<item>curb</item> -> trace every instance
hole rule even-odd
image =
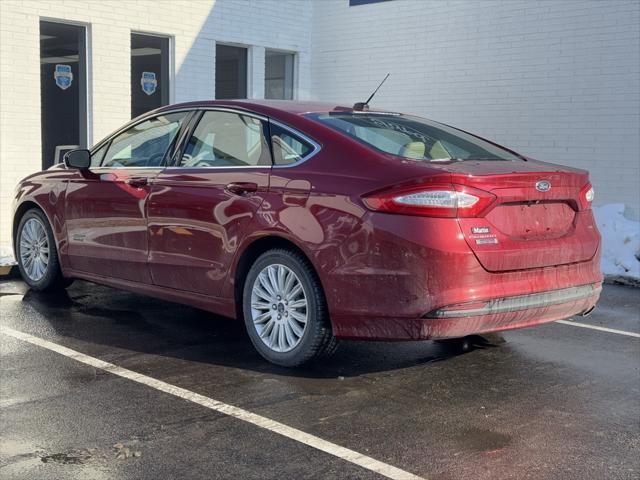
[[[637,288],[640,287],[640,279],[632,277],[620,275],[604,275],[604,283],[607,284],[620,285],[633,287]]]
[[[4,266],[0,266],[0,280],[8,280],[8,279],[16,277],[18,272],[17,265],[2,265]]]

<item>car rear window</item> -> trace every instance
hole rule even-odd
[[[454,128],[418,117],[395,114],[385,114],[370,112],[333,112],[309,114],[307,116],[357,140],[384,152],[414,160],[436,162],[472,160],[521,160],[518,156],[504,149]]]

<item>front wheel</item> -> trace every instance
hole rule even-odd
[[[245,324],[253,345],[264,358],[275,364],[289,367],[298,366],[332,352],[335,348],[335,341],[330,328],[325,298],[319,281],[313,269],[302,255],[294,251],[283,249],[274,249],[264,253],[255,261],[246,278],[243,291],[243,310]]]
[[[44,291],[59,289],[68,286],[72,281],[63,277],[60,267],[54,236],[46,217],[40,210],[33,209],[26,212],[21,219],[18,228],[15,241],[17,261],[22,278],[33,290]]]

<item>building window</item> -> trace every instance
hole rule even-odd
[[[169,38],[160,36],[132,33],[131,38],[131,114],[133,118],[161,106],[169,104],[170,100],[169,91]]]
[[[220,99],[247,98],[247,48],[224,45],[216,45],[215,98]]]
[[[294,54],[269,50],[267,50],[265,56],[265,98],[270,99],[282,99],[293,100],[294,76]]]
[[[45,169],[56,163],[60,163],[65,152],[78,147],[87,148],[87,99],[86,76],[86,28],[82,26],[42,21],[40,26],[41,120],[42,167]]]

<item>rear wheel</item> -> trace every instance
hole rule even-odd
[[[243,310],[245,324],[253,345],[263,357],[273,363],[284,366],[298,366],[333,352],[335,348],[335,341],[330,328],[325,298],[319,281],[314,271],[305,258],[297,252],[284,249],[274,249],[264,253],[255,261],[246,278],[243,293]]]
[[[24,214],[19,224],[15,241],[18,266],[23,279],[33,290],[44,291],[59,289],[68,286],[72,281],[64,278],[61,271],[53,233],[45,216],[40,210],[32,209]]]

